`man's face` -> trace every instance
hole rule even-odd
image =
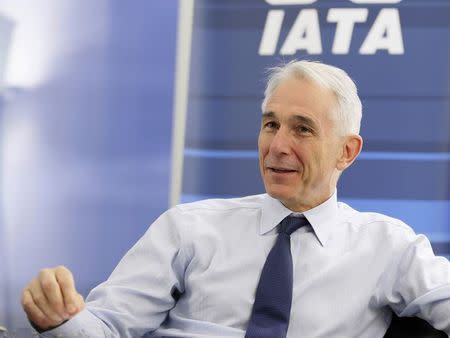
[[[260,169],[266,190],[269,195],[279,200],[288,208],[295,211],[304,211],[316,206],[328,199],[334,192],[338,177],[337,163],[343,151],[341,137],[337,136],[336,127],[332,112],[336,105],[336,98],[332,91],[323,88],[307,80],[289,79],[280,84],[268,101],[263,116],[258,140]]]

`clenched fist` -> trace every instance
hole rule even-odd
[[[85,305],[83,298],[76,290],[72,273],[65,266],[59,266],[55,268],[41,270],[38,276],[31,281],[24,289],[22,295],[22,306],[27,315],[29,320],[39,329],[44,331],[57,326],[71,318],[83,309]]]

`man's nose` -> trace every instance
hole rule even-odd
[[[291,150],[291,136],[289,135],[289,131],[288,129],[284,127],[280,127],[272,139],[270,146],[270,151],[276,154],[289,154]]]

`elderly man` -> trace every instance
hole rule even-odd
[[[150,330],[155,336],[186,337],[244,337],[249,338],[346,337],[383,337],[391,320],[392,309],[401,316],[419,316],[450,335],[450,265],[447,259],[435,256],[427,239],[400,221],[380,214],[359,212],[337,201],[336,185],[340,174],[351,165],[361,151],[363,139],[359,136],[361,105],[354,83],[342,69],[316,62],[294,61],[272,70],[262,106],[263,112],[258,144],[260,170],[267,193],[243,198],[208,200],[176,206],[159,217],[146,233],[123,258],[108,280],[92,290],[85,303],[76,290],[71,273],[64,267],[43,270],[23,291],[22,304],[30,320],[43,336],[139,337]]]

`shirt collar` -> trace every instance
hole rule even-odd
[[[337,224],[338,207],[337,202],[337,194],[335,190],[333,195],[327,200],[321,204],[313,208],[302,213],[308,220],[315,234],[322,246],[324,246],[329,238],[333,229]],[[266,194],[263,201],[261,222],[260,227],[260,231],[261,235],[267,233],[273,229],[286,217],[294,212],[287,208],[278,200]]]

